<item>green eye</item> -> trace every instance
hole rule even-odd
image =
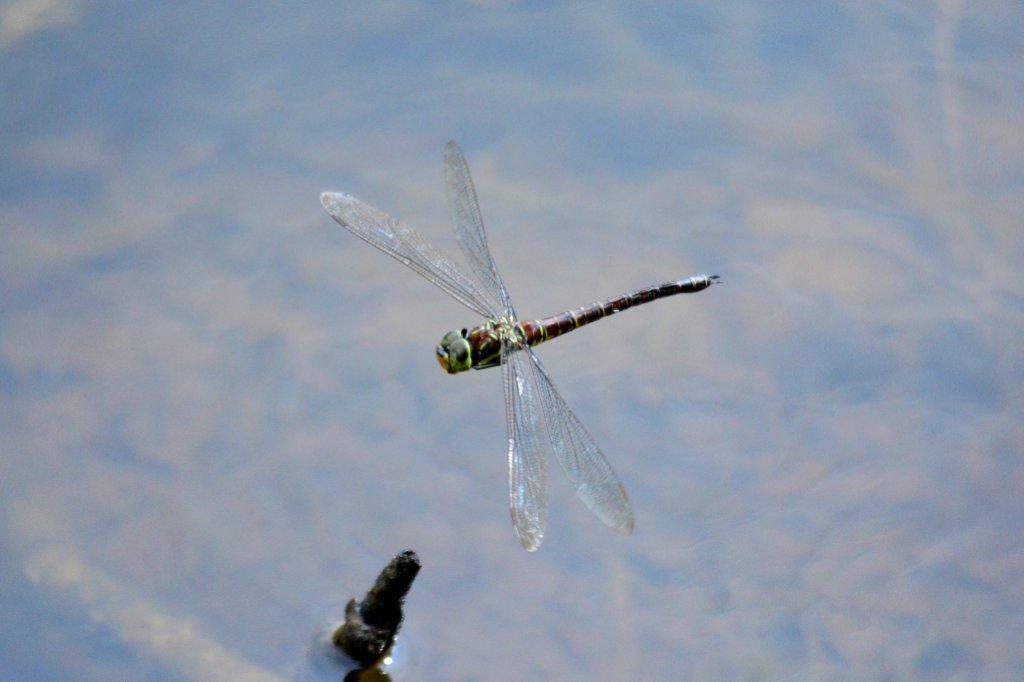
[[[451,331],[442,338],[436,349],[436,359],[445,371],[452,374],[471,369],[472,365],[472,348],[470,342],[458,331]]]

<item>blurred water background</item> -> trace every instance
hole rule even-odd
[[[310,647],[350,596],[361,595],[394,552],[413,547],[425,563],[408,603],[403,679],[1020,678],[1024,673],[1024,429],[1020,420],[1024,387],[1024,8],[1017,2],[460,3],[140,3],[16,0],[0,4],[0,668],[7,679],[338,679]],[[520,549],[508,519],[503,405],[496,371],[444,377],[432,355],[442,333],[479,322],[433,287],[334,225],[318,204],[321,189],[345,190],[414,225],[444,249],[456,253],[443,200],[441,154],[448,138],[460,141],[474,173],[493,252],[522,316],[538,317],[668,279],[717,271],[727,286],[642,307],[548,344],[539,351],[566,398],[601,443],[632,495],[638,530],[624,539],[593,519],[554,469],[549,534],[537,555]]]

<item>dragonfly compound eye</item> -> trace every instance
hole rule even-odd
[[[471,352],[470,345],[465,339],[459,339],[450,346],[449,353],[449,361],[450,365],[455,371],[459,371],[469,369]]]
[[[456,373],[470,369],[472,364],[470,343],[458,331],[452,331],[445,335],[436,349],[436,356],[439,363],[447,373]]]

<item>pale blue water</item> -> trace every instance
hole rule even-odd
[[[0,668],[8,679],[337,679],[341,667],[309,653],[318,636],[396,551],[415,548],[425,565],[410,596],[399,679],[717,679],[929,677],[1014,678],[1024,673],[1022,378],[1024,216],[1024,13],[1018,3],[734,3],[693,7],[482,3],[271,6],[14,0],[0,5],[0,607]],[[444,377],[431,355],[442,333],[478,322],[434,288],[332,224],[317,202],[321,189],[345,190],[405,220],[454,253],[443,202],[441,151],[449,137],[459,140],[473,169],[492,248],[522,316],[538,317],[667,279],[718,271],[728,284],[631,311],[556,341],[539,352],[565,396],[604,447],[631,494],[638,530],[622,539],[593,520],[553,468],[551,526],[539,554],[520,550],[508,518],[503,405],[496,371]]]

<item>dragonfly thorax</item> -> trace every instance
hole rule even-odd
[[[503,316],[486,321],[484,326],[499,342],[503,343],[510,340],[518,343],[523,340],[523,331],[515,321],[508,317]]]

